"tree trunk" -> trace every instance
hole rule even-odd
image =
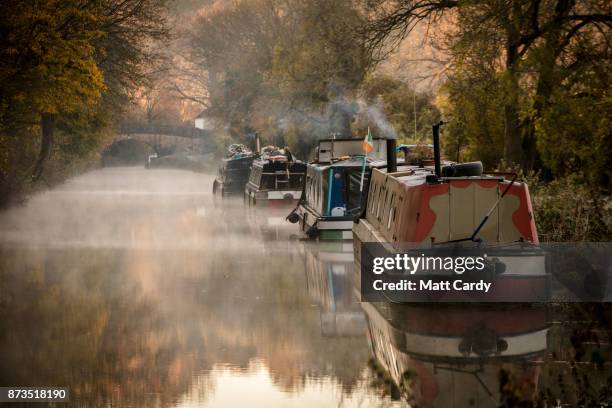
[[[508,80],[505,85],[506,91],[506,95],[504,107],[504,158],[508,166],[514,167],[520,164],[521,160],[521,138],[519,110],[519,90],[518,75],[515,69],[515,65],[517,60],[517,51],[513,45],[508,44],[507,49],[507,75]]]
[[[544,38],[545,41],[540,52],[538,71],[538,75],[531,115],[527,117],[523,126],[523,139],[522,146],[523,154],[521,163],[524,170],[529,171],[533,170],[539,158],[536,144],[537,138],[535,126],[537,121],[549,105],[551,96],[556,85],[560,84],[561,78],[557,78],[556,67],[556,61],[562,52],[564,47],[561,42],[562,30],[556,29],[550,31]],[[565,2],[559,2],[561,5],[557,7],[557,11],[562,15],[567,15],[569,5]]]
[[[517,71],[517,65],[520,59],[518,48],[518,42],[520,31],[516,21],[521,18],[521,5],[517,2],[511,2],[512,6],[508,10],[506,15],[502,9],[500,11],[505,32],[505,48],[506,52],[504,94],[504,157],[506,166],[513,168],[520,165],[521,151],[521,135],[519,111],[519,75]]]
[[[55,120],[56,118],[54,114],[44,113],[41,117],[41,145],[39,155],[35,165],[32,177],[34,181],[38,180],[42,175],[46,161],[50,158],[54,140]]]
[[[528,118],[524,126],[524,134],[523,138],[522,145],[523,156],[521,162],[521,168],[527,173],[533,170],[538,159],[538,153],[537,149],[534,118]]]
[[[505,105],[504,110],[504,122],[505,126],[504,133],[504,158],[507,165],[513,167],[520,163],[521,151],[520,124],[517,104],[512,101]]]
[[[540,70],[534,98],[534,102],[532,108],[532,114],[526,118],[522,126],[523,131],[522,144],[522,154],[521,163],[522,169],[526,172],[533,170],[539,158],[537,147],[536,122],[542,115],[542,113],[548,104],[552,91],[552,87],[549,81],[552,74],[552,66],[549,64]]]
[[[563,79],[557,78],[556,67],[556,61],[569,43],[571,36],[563,40],[565,34],[560,22],[550,27],[544,37],[544,43],[539,56],[538,77],[531,114],[522,125],[522,147],[521,165],[523,170],[527,172],[533,170],[539,160],[539,156],[537,146],[536,123],[550,103],[550,99],[554,89]],[[573,0],[557,0],[555,8],[555,20],[560,21],[566,17],[575,6],[576,2]]]

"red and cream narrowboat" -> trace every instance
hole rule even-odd
[[[392,168],[382,171],[373,168],[370,180],[366,208],[353,227],[355,261],[360,267],[362,243],[374,242],[382,244],[391,255],[407,248],[476,247],[494,248],[499,256],[495,259],[503,264],[503,272],[497,277],[492,293],[487,294],[487,301],[542,301],[548,289],[548,277],[546,273],[544,252],[538,250],[538,237],[528,187],[524,182],[516,181],[516,174],[508,181],[506,173],[484,173],[480,162],[442,165],[440,160],[439,137],[440,124],[434,125],[434,166],[403,166],[402,171]]]

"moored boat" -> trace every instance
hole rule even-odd
[[[546,298],[548,283],[545,267],[545,255],[537,249],[538,239],[528,188],[525,183],[516,181],[516,174],[498,173],[484,173],[480,162],[466,163],[448,163],[442,167],[439,150],[439,124],[434,126],[434,166],[404,166],[400,172],[385,172],[373,168],[369,186],[366,208],[360,219],[353,225],[355,261],[360,268],[362,243],[374,242],[383,245],[389,254],[394,254],[409,248],[494,247],[497,258],[503,267],[498,269],[493,289],[486,300],[507,301],[540,301]],[[455,292],[446,292],[449,301],[461,300]],[[443,279],[450,277],[433,272],[427,277]],[[414,299],[418,298],[418,292],[414,292]]]
[[[233,144],[228,147],[228,152],[227,157],[223,158],[219,167],[217,176],[213,184],[213,195],[222,197],[241,195],[244,191],[245,186],[249,178],[251,166],[255,157],[254,153],[245,145],[237,144]]]
[[[373,138],[373,150],[366,157],[362,149],[363,140],[352,139],[327,139],[319,141],[316,160],[307,165],[304,188],[298,205],[295,209],[287,218],[290,222],[299,223],[300,229],[304,234],[310,238],[350,240],[352,236],[352,227],[354,217],[360,214],[365,198],[370,173],[373,168],[382,168],[386,166],[386,158],[387,144],[385,139]]]
[[[285,206],[295,204],[301,195],[306,171],[306,164],[294,158],[288,148],[282,149],[272,146],[263,147],[260,155],[253,161],[248,182],[246,184],[244,193],[245,201],[252,206]]]

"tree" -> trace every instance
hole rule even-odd
[[[51,0],[17,1],[0,3],[0,104],[3,108],[0,118],[0,133],[11,134],[20,130],[41,131],[40,151],[31,171],[33,179],[39,179],[52,152],[55,131],[63,116],[99,109],[117,108],[125,99],[146,77],[146,65],[151,62],[149,49],[153,42],[166,34],[163,11],[165,0],[107,0],[103,1],[77,0],[67,1]]]
[[[526,171],[532,169],[537,160],[535,125],[550,97],[549,90],[560,84],[563,79],[550,75],[562,61],[570,55],[573,46],[591,32],[599,32],[597,41],[608,48],[609,27],[612,23],[609,2],[595,0],[582,2],[567,0],[499,0],[456,1],[395,0],[374,2],[377,7],[371,13],[372,22],[369,26],[368,35],[371,51],[382,55],[408,35],[419,22],[437,23],[444,15],[453,20],[454,26],[448,47],[454,58],[453,64],[460,70],[465,59],[479,58],[481,50],[493,47],[496,69],[502,85],[504,128],[504,157],[508,163],[520,164]]]
[[[3,106],[7,107],[2,117],[3,129],[11,126],[13,121],[21,122],[20,118],[39,122],[42,136],[39,154],[32,173],[34,178],[40,177],[44,163],[50,156],[57,114],[73,112],[83,106],[90,106],[96,102],[104,88],[103,74],[95,62],[95,49],[91,42],[101,34],[95,28],[96,15],[90,10],[84,9],[78,4],[50,0],[36,2],[24,1],[3,3],[0,7],[2,37],[0,43],[0,94]]]
[[[192,42],[193,47],[192,60],[208,73],[208,113],[226,126],[232,136],[240,138],[243,134],[257,130],[265,138],[278,144],[307,138],[314,140],[334,132],[348,134],[354,114],[356,93],[370,65],[363,38],[357,29],[366,23],[352,1],[256,0],[244,0],[205,15],[197,21]]]
[[[366,106],[359,111],[356,126],[356,133],[361,135],[367,133],[367,127],[371,128],[375,135],[396,137],[402,141],[412,143],[431,143],[431,124],[440,120],[440,113],[433,103],[433,95],[426,93],[418,93],[408,84],[399,80],[383,75],[371,75],[362,86],[361,95]],[[390,135],[385,131],[384,127],[391,127],[394,134]]]

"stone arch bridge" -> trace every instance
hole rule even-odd
[[[115,143],[122,140],[131,139],[140,141],[148,145],[157,152],[164,150],[180,151],[187,151],[200,154],[204,154],[214,150],[213,137],[213,133],[208,130],[198,129],[194,127],[185,125],[153,125],[133,123],[122,124],[111,144]]]

